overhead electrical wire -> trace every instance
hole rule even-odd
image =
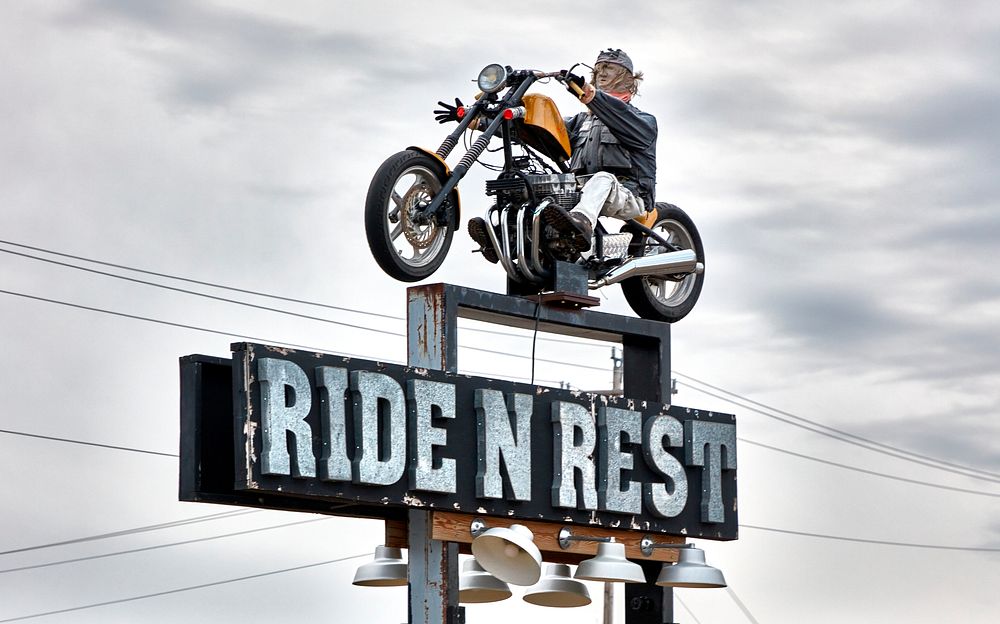
[[[359,558],[370,556],[371,552],[308,564],[220,581],[206,583],[130,597],[100,602],[20,616],[0,620],[0,624],[84,610],[99,607],[108,606],[202,589],[271,576],[278,574],[308,569]]]
[[[128,271],[239,293],[288,302],[398,321],[406,321],[406,317],[300,299],[240,288],[127,266],[0,239],[0,243],[62,257]],[[291,311],[211,295],[199,292],[134,278],[28,254],[0,248],[0,252],[68,268],[196,296],[293,316],[370,331],[402,336],[403,334],[340,322],[322,317],[301,314]],[[462,330],[501,336],[528,339],[532,336],[475,327],[466,327]],[[547,337],[540,337],[543,341],[577,346],[594,347],[603,346],[598,344]]]
[[[52,441],[56,441],[81,445],[146,454],[165,457],[177,458],[178,454],[121,446],[71,439],[25,432],[6,429],[0,429],[0,433]]]
[[[326,521],[332,519],[328,516],[269,526],[229,533],[157,545],[142,547],[126,550],[80,557],[49,562],[4,569],[0,569],[0,574],[16,572],[94,560],[167,548],[176,546],[187,545],[231,537],[239,536],[311,523]]]
[[[250,509],[239,509],[230,511],[155,524],[117,531],[44,544],[2,551],[0,555],[5,555],[19,553],[106,539],[183,526],[221,519],[258,513],[262,510]]]
[[[877,446],[896,453],[901,453],[958,469],[1000,479],[1000,474],[977,468],[951,462],[884,443],[818,422],[759,402],[739,394],[711,384],[696,378],[675,371],[674,373],[678,376],[759,407],[769,410],[781,415],[828,431],[837,435],[847,437],[871,445]]]
[[[807,537],[821,539],[859,543],[913,548],[973,552],[995,552],[1000,553],[1000,547],[977,547],[944,545],[904,542],[822,534],[739,523],[740,529],[748,529]]]
[[[890,445],[819,423],[764,404],[682,373],[674,371],[676,375],[782,415],[826,430],[831,437],[874,451],[879,451],[864,444],[880,447],[885,454],[910,461],[916,461],[896,454],[902,454],[989,477],[989,481],[1000,482],[1000,474],[980,469],[957,464]],[[281,296],[158,272],[57,251],[7,240],[0,240],[0,244],[8,245],[61,257],[148,275],[279,300],[395,320],[405,320],[403,317]],[[402,333],[332,320],[210,295],[96,270],[10,250],[0,248],[2,252],[26,258],[161,288],[284,314],[400,337],[406,337]],[[564,364],[581,368],[606,372],[606,368],[538,358],[531,356],[501,352],[480,347],[462,346],[466,349],[524,359],[555,364]],[[799,423],[789,422],[773,414],[766,413],[734,403],[785,423],[818,433],[823,433]],[[527,336],[478,328],[465,328],[472,331],[523,338]],[[547,338],[543,340],[586,346],[602,346],[594,343],[585,343]],[[730,400],[706,392],[694,386],[683,384],[690,388],[724,400]],[[842,438],[852,438],[853,442]]]
[[[89,311],[108,314],[148,322],[248,340],[258,342],[276,344],[314,351],[323,351],[318,348],[262,338],[242,335],[231,332],[206,328],[120,312],[10,291],[0,289],[1,293]],[[761,443],[743,439],[745,442],[814,461],[891,479],[950,490],[988,496],[997,496],[996,494],[937,484],[929,482],[901,477],[880,472],[867,470],[796,453]],[[729,398],[709,392],[688,383],[679,381],[678,383],[692,389],[767,416],[773,416],[759,409],[738,403]],[[994,480],[983,477],[978,477],[910,458],[900,457],[904,459],[962,475],[989,481]],[[94,446],[106,446],[123,450],[133,450],[150,454],[176,457],[176,455],[159,452],[96,444]],[[41,438],[49,438],[49,436],[9,430],[0,430],[3,433]],[[50,439],[73,443],[88,444],[81,441],[57,438]],[[551,362],[579,367],[584,366],[573,362]],[[338,355],[350,357],[362,357],[355,354],[339,352]],[[798,423],[792,422],[788,424],[805,428],[810,431],[814,430]],[[814,432],[839,439],[823,431]],[[505,354],[516,357],[529,357],[516,354]],[[868,449],[877,452],[885,452],[878,449]],[[586,367],[601,370],[606,370],[598,367]],[[492,353],[503,353],[489,350]]]
[[[726,589],[731,598],[741,611],[752,624],[760,624],[742,601],[737,595],[731,586],[727,585],[725,589]]]
[[[898,453],[868,445],[863,442],[835,434],[820,428],[814,428],[802,423],[770,413],[766,411],[745,403],[741,403],[731,398],[726,397],[685,382],[678,381],[679,384],[706,395],[729,402],[742,408],[802,429],[875,452],[913,463],[929,467],[970,478],[996,483],[1000,483],[1000,477],[986,476],[992,473],[977,470],[973,473],[965,472],[960,469],[925,460],[902,453]],[[980,472],[985,472],[985,474],[976,474]]]

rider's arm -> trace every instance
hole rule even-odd
[[[597,91],[587,106],[606,126],[622,144],[632,149],[645,150],[655,143],[657,132],[655,118],[651,115],[641,113],[634,107],[613,96]]]

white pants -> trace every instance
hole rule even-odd
[[[599,216],[608,216],[626,220],[640,216],[645,212],[642,199],[637,197],[627,188],[622,185],[614,175],[606,172],[599,172],[591,177],[584,185],[579,203],[571,211],[587,216],[593,226],[595,225]]]

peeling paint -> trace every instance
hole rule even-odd
[[[408,506],[412,506],[421,507],[427,505],[422,500],[412,495],[408,494],[403,497],[402,502]]]
[[[263,347],[268,351],[272,352],[279,353],[286,356],[297,352],[293,349],[267,345],[269,346]]]

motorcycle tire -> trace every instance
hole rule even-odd
[[[365,226],[369,248],[378,265],[390,276],[403,282],[415,282],[429,277],[440,267],[448,253],[456,226],[455,208],[458,194],[454,192],[449,201],[441,208],[448,211],[445,225],[434,222],[420,224],[413,218],[419,205],[429,203],[444,184],[442,165],[429,155],[413,150],[404,150],[388,158],[378,169],[370,184],[365,205]]]
[[[700,296],[704,280],[704,271],[698,273],[670,276],[642,276],[630,278],[621,282],[622,291],[630,307],[642,318],[673,323],[685,317],[693,308]],[[704,265],[705,259],[701,238],[691,218],[677,206],[667,203],[656,203],[657,217],[652,229],[669,242],[683,249],[693,249],[699,262]],[[647,249],[647,254],[667,252],[661,245]],[[635,248],[643,248],[648,237],[644,237]]]

